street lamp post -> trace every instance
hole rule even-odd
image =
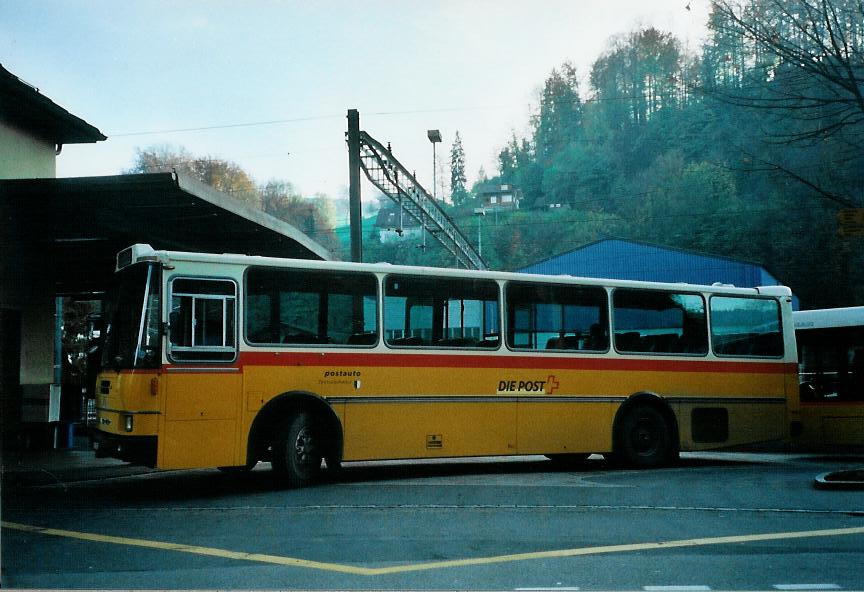
[[[440,131],[436,129],[437,130],[427,130],[427,136],[433,146],[433,199],[437,199],[437,169],[436,148],[436,144],[442,142],[442,137]]]
[[[482,220],[481,216],[485,216],[487,211],[483,208],[475,208],[473,214],[478,217],[478,255],[482,258]]]

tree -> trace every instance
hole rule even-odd
[[[780,109],[811,124],[810,129],[797,139],[817,138],[864,122],[864,4],[855,0],[749,0],[745,3],[716,0],[713,5],[716,16],[711,23],[716,39],[739,38],[749,45],[753,54],[750,66],[754,73],[753,79],[771,82],[783,78],[783,86],[771,85],[771,91],[766,94],[741,94],[719,92],[721,96],[737,104],[768,109]]]
[[[544,201],[542,183],[544,169],[542,165],[537,162],[533,148],[529,140],[525,138],[519,139],[514,132],[508,144],[498,154],[499,168],[499,177],[498,182],[514,185],[522,194],[522,203],[527,207],[543,206]]]
[[[229,194],[236,199],[252,207],[258,208],[260,204],[257,188],[253,179],[240,166],[233,162],[211,157],[195,157],[184,148],[165,145],[157,145],[144,149],[138,148],[131,168],[124,171],[125,174],[136,174],[175,171],[192,177],[218,190]]]
[[[611,236],[712,253],[760,263],[794,290],[805,307],[850,306],[864,298],[864,254],[848,239],[837,235],[837,204],[864,203],[864,150],[860,150],[864,131],[853,108],[854,88],[838,103],[848,109],[840,115],[829,102],[819,106],[804,99],[841,95],[794,63],[804,56],[782,58],[744,29],[732,27],[722,9],[734,0],[718,1],[711,16],[712,36],[700,59],[684,54],[678,41],[665,32],[641,30],[615,38],[591,69],[590,96],[580,104],[578,126],[563,134],[552,88],[567,89],[560,67],[547,81],[530,138],[513,135],[498,154],[498,175],[490,182],[514,184],[523,194],[520,211],[501,213],[496,231],[483,234],[484,257],[494,267],[512,269],[600,238]],[[860,76],[862,20],[859,0],[740,0],[733,16],[748,22],[757,20],[777,31],[769,41],[804,48],[814,43],[805,33],[816,25],[792,26],[818,6],[829,18],[821,28],[841,31],[853,76]],[[815,195],[843,196],[846,201],[811,198]],[[558,202],[572,207],[535,211]],[[797,94],[800,102],[780,102]],[[826,292],[824,285],[838,286]]]
[[[603,167],[604,162],[600,155],[593,151],[588,143],[579,142],[558,153],[549,166],[543,170],[542,185],[545,205],[559,204],[587,209],[603,200],[598,200],[597,195],[604,187],[605,177],[608,173]]]
[[[745,49],[745,41],[742,35],[731,27],[725,26],[728,19],[716,2],[712,7],[708,23],[708,29],[713,33],[704,46],[702,59],[703,85],[705,89],[715,90],[719,87],[729,89],[742,87],[747,61],[747,53]]]
[[[475,197],[481,192],[496,185],[496,180],[488,177],[483,166],[481,166],[478,171],[476,180],[473,184],[470,191],[471,195]]]
[[[539,112],[534,119],[534,136],[535,156],[541,164],[548,165],[556,155],[577,139],[581,127],[582,103],[579,94],[578,76],[575,67],[566,61],[559,69],[553,69],[545,82],[540,99]]]
[[[159,145],[137,150],[134,164],[124,174],[136,174],[173,171],[190,176],[241,201],[246,205],[263,211],[298,228],[333,253],[339,253],[341,246],[334,233],[335,206],[329,198],[320,194],[309,200],[298,193],[290,182],[279,180],[271,180],[259,187],[248,173],[235,163],[220,159],[194,156],[184,148],[165,145]]]
[[[296,227],[333,253],[339,252],[341,246],[333,230],[333,217],[336,211],[331,200],[320,194],[311,199],[305,198],[298,193],[290,182],[279,180],[271,180],[260,187],[260,198],[263,211]]]
[[[517,167],[518,140],[514,131],[511,140],[498,152],[498,171],[501,181],[507,183],[513,183]]]
[[[477,173],[477,183],[485,183],[489,180],[484,167],[481,165]]]
[[[723,44],[733,40],[746,50],[740,66],[748,71],[735,86],[721,85],[715,80],[706,89],[712,96],[731,105],[759,112],[764,117],[764,139],[767,144],[783,145],[782,151],[764,156],[754,151],[747,153],[755,170],[778,173],[794,180],[824,198],[846,207],[864,204],[864,188],[859,174],[836,179],[837,166],[811,168],[797,163],[813,163],[814,157],[830,155],[831,161],[844,163],[844,170],[861,170],[864,129],[864,4],[857,0],[714,0],[711,24],[715,54],[721,54]]]
[[[685,63],[679,42],[672,34],[661,32],[653,27],[633,32],[629,36],[614,38],[610,47],[593,65],[590,76],[591,86],[595,95],[595,100],[602,103],[610,118],[624,124],[644,125],[659,110],[676,106],[687,94],[684,85],[684,73]]]
[[[465,169],[465,154],[463,149],[459,132],[457,131],[451,148],[450,157],[450,181],[451,197],[452,203],[456,206],[462,205],[468,200],[469,194],[466,186],[467,180]]]

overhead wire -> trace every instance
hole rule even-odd
[[[286,118],[249,122],[241,122],[207,125],[183,128],[173,128],[157,130],[145,130],[108,133],[109,137],[126,137],[175,133],[182,133],[226,129],[297,123],[310,121],[345,118],[345,114],[322,114],[313,116]],[[366,116],[392,116],[437,113],[458,112],[488,111],[524,107],[524,104],[511,105],[482,104],[468,107],[449,107],[366,112]],[[607,96],[602,97],[594,96],[579,99],[579,103],[584,104],[625,101],[647,98],[642,95],[629,95]],[[672,92],[654,94],[654,98],[671,98],[680,97],[680,93]]]

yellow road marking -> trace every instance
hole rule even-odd
[[[667,541],[587,547],[471,558],[374,568],[370,568],[300,559],[274,555],[240,552],[214,548],[65,530],[48,528],[3,521],[1,527],[27,532],[91,541],[164,550],[318,570],[368,576],[376,576],[400,573],[531,560],[664,549],[821,537],[831,537],[864,534],[864,527],[784,532],[699,538]]]
[[[361,575],[375,575],[373,570],[366,568],[337,564],[312,561],[287,557],[263,554],[240,552],[214,548],[124,537],[40,527],[3,521],[2,526],[10,529],[28,532],[82,540],[172,551],[232,559],[253,561],[281,565]]]

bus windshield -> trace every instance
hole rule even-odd
[[[103,368],[117,369],[146,368],[157,368],[161,362],[159,305],[160,297],[158,268],[153,264],[132,265],[117,274],[108,307],[102,363]]]

